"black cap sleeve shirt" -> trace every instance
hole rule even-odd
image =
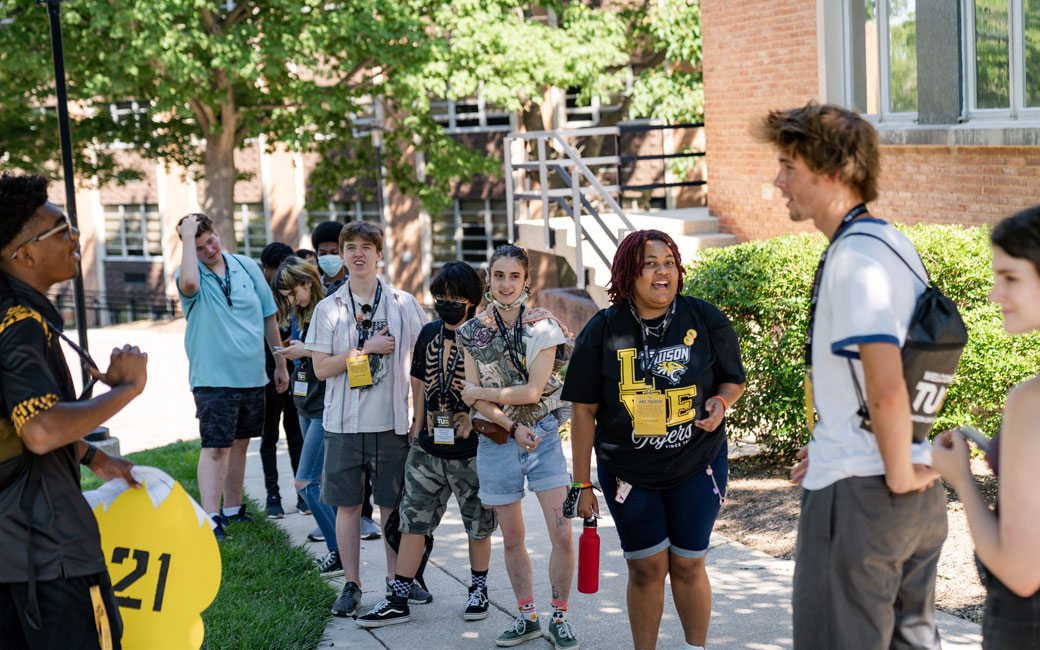
[[[81,493],[78,456],[74,442],[43,455],[31,455],[21,442],[21,428],[28,420],[58,403],[75,400],[75,389],[60,346],[58,334],[46,322],[62,327],[60,315],[43,295],[9,276],[0,278],[0,371],[0,402],[4,411],[0,423],[0,583],[28,581],[28,572],[26,564],[27,515],[19,503],[27,476],[27,464],[30,459],[39,465],[41,485],[31,509],[33,521],[32,542],[36,579],[43,581],[88,575],[106,570],[101,550],[97,522]]]
[[[446,346],[442,336],[442,320],[437,320],[425,325],[420,331],[413,351],[410,375],[424,382],[424,401],[426,417],[417,438],[420,447],[429,454],[442,458],[460,460],[476,457],[479,435],[472,427],[469,414],[469,407],[462,401],[460,388],[465,378],[465,363],[462,349],[457,347],[459,358],[453,379],[445,378],[445,392],[443,408],[452,412],[456,432],[454,444],[436,444],[429,430],[432,413],[441,409],[438,375],[438,352]],[[456,332],[444,329],[444,333],[449,340],[456,341]],[[450,355],[442,354],[443,362],[446,366]],[[467,437],[461,437],[464,431]]]
[[[563,391],[563,400],[598,405],[594,445],[598,463],[614,475],[634,485],[652,489],[667,489],[680,483],[712,462],[725,440],[724,421],[715,431],[703,431],[693,421],[705,417],[704,402],[717,394],[720,383],[744,383],[745,377],[737,337],[729,319],[711,304],[696,298],[679,296],[675,316],[662,342],[652,335],[648,341],[650,356],[655,362],[648,374],[644,369],[643,348],[638,323],[628,309],[614,306],[596,313],[577,338]],[[651,391],[664,394],[666,403],[666,436],[638,437],[634,436],[631,409],[632,396]],[[648,385],[647,374],[652,378],[652,386]]]

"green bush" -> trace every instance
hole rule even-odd
[[[802,358],[812,276],[825,240],[820,234],[803,234],[749,242],[737,246],[706,250],[689,266],[683,292],[710,301],[730,317],[739,337],[749,384],[739,406],[727,417],[730,438],[752,435],[774,453],[792,454],[810,438],[805,423]],[[983,228],[966,229],[953,226],[921,225],[901,228],[916,245],[934,282],[959,306],[969,332],[969,341],[934,431],[969,422],[992,436],[999,427],[1001,409],[1007,388],[1035,372],[1040,355],[1040,336],[1034,334],[1011,338],[1004,333],[999,308],[986,302],[991,283],[989,232]]]

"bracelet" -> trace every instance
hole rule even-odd
[[[93,461],[96,454],[99,448],[93,444],[88,442],[87,445],[88,449],[80,460],[80,464],[85,466],[89,466]]]
[[[592,488],[593,484],[590,482],[583,482],[585,483],[577,482],[573,482],[570,487],[575,488],[579,488],[583,489]]]
[[[717,395],[713,399],[717,399],[723,403],[724,407],[724,413],[729,410],[728,404],[726,402],[721,396]]]
[[[509,429],[508,435],[515,438],[515,433],[519,425],[518,421],[514,421]]]

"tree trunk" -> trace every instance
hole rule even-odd
[[[220,236],[223,249],[230,253],[237,252],[237,244],[235,236],[233,218],[234,190],[236,171],[234,160],[235,138],[233,130],[225,129],[222,133],[206,133],[205,170],[205,189],[202,205],[203,212],[213,219],[215,227]]]

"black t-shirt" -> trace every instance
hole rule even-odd
[[[35,455],[25,449],[20,437],[21,427],[34,416],[60,402],[76,401],[75,389],[59,342],[59,333],[53,329],[62,327],[61,317],[47,299],[29,286],[5,274],[0,274],[0,406],[3,410],[0,419],[0,583],[28,581],[26,558],[28,516],[19,502],[27,481],[27,468],[30,461],[36,464],[41,476],[41,484],[31,508],[33,559],[36,579],[41,581],[83,576],[106,571],[97,522],[81,492],[78,453],[74,442],[45,454]]]
[[[564,400],[598,405],[594,446],[599,464],[620,478],[634,485],[654,489],[666,489],[678,484],[711,462],[725,440],[724,423],[710,433],[695,426],[694,421],[705,417],[704,401],[716,395],[720,383],[744,383],[745,377],[736,334],[728,318],[714,306],[699,299],[679,295],[675,314],[662,342],[652,335],[647,342],[655,365],[651,372],[654,392],[663,392],[666,398],[667,436],[635,438],[629,408],[624,401],[627,396],[647,392],[640,327],[627,306],[614,306],[600,311],[590,320],[576,340],[562,396]],[[648,323],[656,324],[664,318]]]
[[[420,445],[425,451],[435,456],[448,459],[467,459],[476,456],[479,434],[472,429],[468,408],[462,400],[460,387],[465,378],[465,363],[462,349],[455,345],[455,331],[442,328],[442,320],[437,320],[425,325],[419,333],[412,356],[411,376],[424,382],[424,401],[426,416],[423,427],[417,438]],[[430,428],[433,412],[442,409],[452,411],[455,428],[454,444],[435,444]],[[441,357],[445,374],[452,356],[456,354],[446,350],[441,354],[437,353],[445,347],[445,338],[452,343],[452,348],[457,350],[458,359],[453,381],[444,376],[445,392],[443,403],[440,398],[438,375],[438,359]],[[468,431],[468,438],[460,436]]]

